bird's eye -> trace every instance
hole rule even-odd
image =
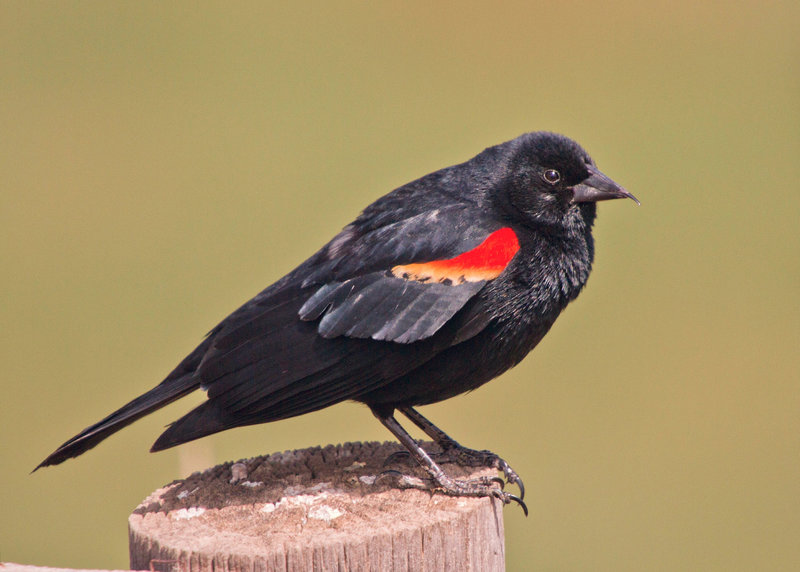
[[[561,178],[560,174],[558,171],[551,169],[546,169],[542,175],[543,179],[547,182],[551,184],[555,184],[559,182]]]

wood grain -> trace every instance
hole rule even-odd
[[[389,469],[423,477],[419,469],[403,463],[384,466],[384,460],[399,449],[395,443],[349,443],[342,445],[292,451],[221,465],[156,490],[129,517],[131,568],[165,571],[325,571],[332,570],[429,571],[460,570],[492,571],[504,569],[502,502],[486,498],[454,498],[423,490],[398,488],[398,477],[380,474]],[[445,463],[444,470],[456,478],[495,474],[490,470],[476,471]]]

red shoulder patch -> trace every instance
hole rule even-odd
[[[395,266],[392,270],[392,275],[406,279],[419,281],[450,282],[454,284],[491,280],[499,276],[520,248],[518,240],[512,228],[505,227],[492,233],[477,247],[451,259]]]

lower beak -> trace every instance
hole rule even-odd
[[[594,165],[588,167],[590,175],[583,181],[573,187],[573,202],[595,202],[605,200],[624,198],[630,198],[638,204],[641,204],[634,196],[597,169]]]

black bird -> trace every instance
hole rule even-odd
[[[596,201],[634,196],[599,171],[586,151],[564,135],[536,131],[487,149],[467,162],[437,171],[399,188],[374,202],[312,257],[229,315],[158,385],[66,442],[36,467],[54,465],[81,454],[133,421],[198,389],[206,390],[208,400],[169,426],[150,449],[155,452],[230,428],[274,421],[308,413],[349,399],[364,403],[432,477],[438,490],[454,495],[489,496],[521,502],[524,492],[521,480],[506,462],[493,453],[463,448],[415,410],[415,406],[438,402],[478,387],[519,363],[542,339],[566,305],[578,295],[589,277],[594,251],[591,229],[596,215]],[[501,480],[460,481],[449,478],[394,418],[397,409],[460,462],[497,468],[521,488],[519,497],[503,492]]]

